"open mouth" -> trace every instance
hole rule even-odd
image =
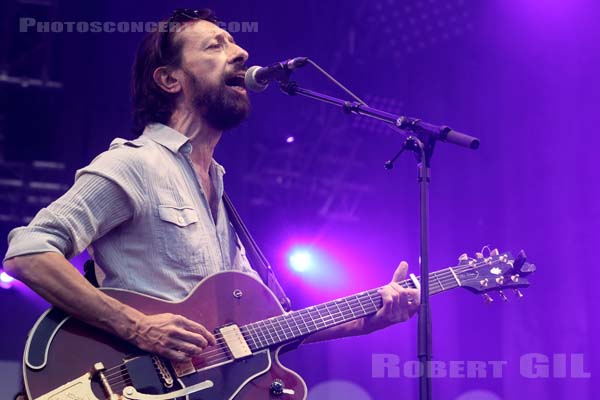
[[[237,75],[229,78],[225,80],[225,84],[230,87],[245,91],[245,87],[244,76],[242,75]]]

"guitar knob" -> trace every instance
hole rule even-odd
[[[271,383],[270,390],[273,395],[279,396],[283,394],[284,392],[285,386],[282,380],[280,379],[276,379]]]

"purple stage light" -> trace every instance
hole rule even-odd
[[[288,138],[287,136],[286,142],[289,143],[293,143],[295,140],[294,136],[289,136]]]

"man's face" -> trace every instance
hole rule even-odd
[[[183,86],[183,93],[186,103],[191,104],[212,127],[219,130],[227,130],[236,126],[246,118],[250,111],[250,102],[244,84],[245,63],[248,58],[248,53],[236,44],[230,34],[214,24],[203,20],[186,25],[178,39],[182,41],[182,48],[181,69],[185,75]]]

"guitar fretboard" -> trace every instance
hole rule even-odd
[[[290,342],[316,332],[350,321],[376,313],[382,306],[382,298],[379,291],[380,287],[353,295],[270,318],[245,325],[240,328],[250,347],[253,352],[265,348]],[[436,294],[459,286],[459,281],[451,267],[429,274],[430,295]],[[405,288],[416,288],[415,284],[411,278],[398,283]]]

